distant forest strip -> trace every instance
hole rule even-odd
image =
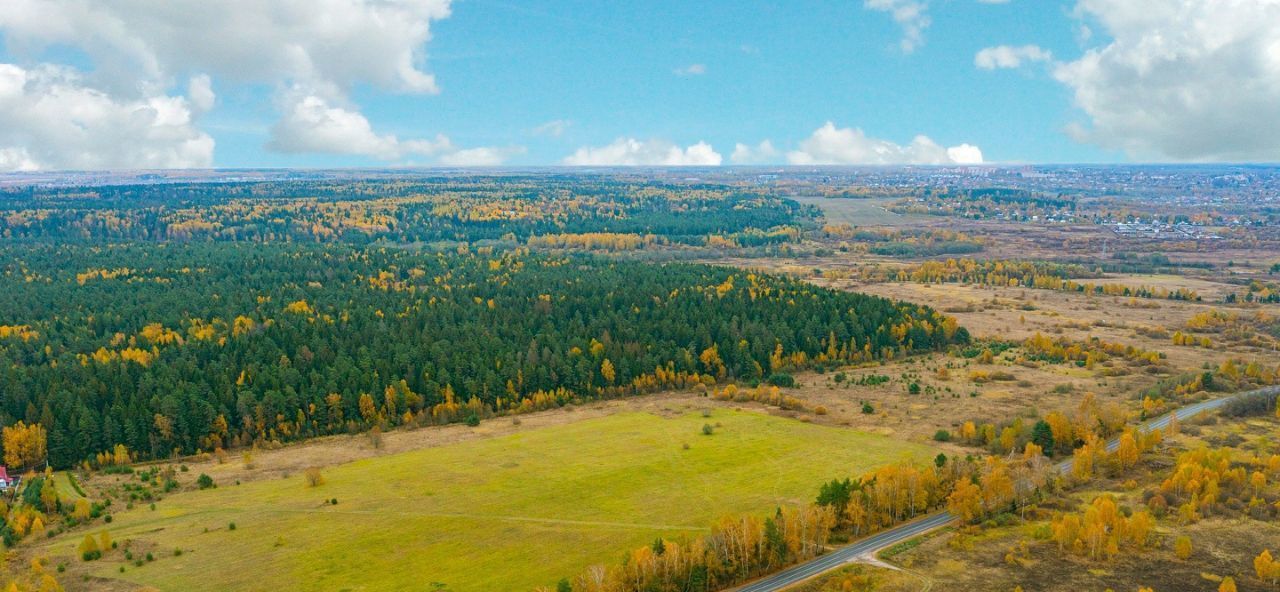
[[[674,243],[701,244],[711,235],[730,236],[738,244],[761,244],[789,238],[769,231],[819,216],[816,209],[760,191],[720,185],[671,185],[586,177],[514,177],[441,178],[432,180],[298,181],[259,183],[197,183],[49,188],[40,187],[0,188],[0,239],[55,240],[62,242],[124,241],[343,242],[352,244],[500,240],[515,242],[542,235],[605,233],[661,236]]]
[[[735,380],[749,382],[811,365],[879,359],[968,341],[968,332],[930,308],[820,288],[791,279],[703,265],[654,265],[581,256],[533,255],[522,249],[454,248],[440,251],[327,244],[205,242],[74,245],[10,243],[0,249],[0,424],[39,423],[48,431],[48,457],[55,467],[71,466],[122,443],[143,458],[365,430],[370,427],[472,421],[491,415],[554,407],[566,402]]]
[[[838,271],[824,271],[822,275],[829,278],[853,277],[864,281],[883,282],[893,281],[929,284],[938,283],[957,283],[993,287],[1020,287],[1082,293],[1103,296],[1115,296],[1194,301],[1202,301],[1200,294],[1186,288],[1169,289],[1155,286],[1140,285],[1135,286],[1103,281],[1103,273],[1098,269],[1091,270],[1083,265],[1021,260],[983,260],[950,258],[945,260],[933,260],[905,266],[864,266],[848,272]],[[1076,281],[1083,278],[1091,281]]]

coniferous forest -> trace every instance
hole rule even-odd
[[[783,277],[699,264],[646,263],[566,251],[531,251],[527,246],[477,243],[495,234],[532,235],[511,212],[525,211],[539,231],[564,234],[635,227],[688,238],[714,232],[766,234],[798,220],[794,202],[708,189],[690,206],[688,193],[650,186],[568,198],[595,213],[568,206],[559,214],[540,212],[535,203],[561,190],[547,186],[526,195],[439,201],[438,196],[404,197],[422,208],[410,218],[375,189],[367,199],[245,198],[243,186],[200,187],[201,225],[184,215],[190,195],[169,203],[142,189],[88,197],[68,191],[35,200],[46,208],[19,208],[23,195],[6,200],[6,237],[0,251],[0,423],[41,424],[47,431],[49,463],[58,468],[78,464],[121,443],[145,459],[407,424],[469,422],[593,399],[734,380],[749,383],[817,364],[876,359],[967,340],[965,330],[926,307],[821,288]],[[468,235],[479,211],[506,219]],[[414,239],[443,238],[436,225],[448,226],[450,243],[425,245]]]

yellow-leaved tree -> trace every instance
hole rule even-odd
[[[13,425],[3,428],[0,438],[3,443],[5,464],[14,469],[30,468],[45,461],[47,448],[47,434],[45,428],[39,424],[26,424],[21,420]]]

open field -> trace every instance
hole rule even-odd
[[[175,494],[158,503],[154,512],[143,504],[115,514],[109,529],[113,539],[139,553],[152,552],[157,560],[137,568],[125,561],[119,549],[95,563],[70,562],[73,570],[91,569],[88,586],[98,590],[108,578],[173,590],[363,590],[426,589],[438,582],[454,592],[528,589],[574,573],[591,563],[616,561],[622,552],[657,538],[700,532],[722,515],[746,512],[768,513],[775,506],[809,501],[821,481],[836,475],[852,474],[911,456],[921,459],[934,453],[929,447],[869,434],[744,411],[716,409],[708,419],[695,412],[666,418],[646,413],[624,413],[520,433],[365,459],[325,469],[323,486],[308,488],[302,475],[246,483],[220,482],[217,489]],[[69,560],[83,533],[76,531],[46,543],[54,561]],[[700,434],[706,423],[721,425],[711,437]],[[191,481],[199,466],[178,478]],[[79,578],[67,577],[68,587],[81,585]]]
[[[827,222],[835,224],[848,224],[855,227],[876,226],[894,226],[919,225],[930,221],[939,222],[940,217],[914,214],[901,214],[890,211],[885,207],[898,201],[898,198],[828,198],[812,196],[790,198],[804,205],[816,205],[821,209]]]
[[[1133,301],[1127,298],[1019,288],[995,288],[958,284],[870,283],[814,278],[814,283],[928,304],[957,318],[977,339],[1020,342],[1036,334],[1082,341],[1093,337],[1163,353],[1166,357],[1160,366],[1128,367],[1122,360],[1107,361],[1097,372],[1067,364],[1020,364],[1013,361],[1020,351],[1016,348],[987,365],[941,352],[843,370],[849,381],[837,384],[834,373],[800,373],[794,395],[811,404],[825,406],[830,414],[821,420],[917,441],[926,441],[939,429],[953,430],[965,420],[1000,420],[1074,408],[1085,392],[1093,392],[1102,400],[1116,400],[1136,412],[1141,401],[1135,395],[1164,378],[1183,373],[1197,373],[1235,357],[1275,366],[1273,351],[1224,341],[1216,334],[1213,348],[1178,346],[1150,331],[1157,328],[1170,334],[1183,329],[1190,318],[1205,311],[1226,310],[1248,317],[1260,308],[1153,299]],[[1004,373],[1005,379],[977,385],[966,377],[971,369]],[[888,378],[882,384],[856,384],[860,376],[880,375]],[[1182,283],[1161,275],[1170,287],[1199,286],[1200,280],[1187,279]],[[922,386],[923,393],[911,396],[906,390],[912,381]],[[871,404],[876,413],[866,415],[860,410],[864,402]],[[936,371],[945,366],[949,371],[944,377]],[[1147,275],[1135,281],[1150,283]]]

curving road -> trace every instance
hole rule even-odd
[[[880,550],[924,534],[952,523],[953,517],[946,509],[915,520],[901,524],[850,544],[831,552],[736,588],[731,592],[779,592],[791,586],[862,557],[869,556]],[[1200,413],[1218,408],[1232,400],[1257,393],[1280,394],[1280,386],[1273,386],[1234,394],[1186,406],[1140,424],[1139,429],[1145,431],[1167,428],[1172,417],[1176,415],[1181,422]],[[1061,461],[1057,466],[1062,473],[1069,473],[1072,466],[1072,459]],[[1106,444],[1107,451],[1112,452],[1119,446],[1119,437],[1109,440]]]

